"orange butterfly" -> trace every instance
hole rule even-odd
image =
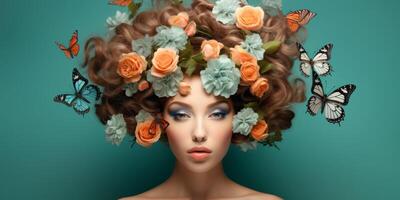
[[[78,43],[78,32],[76,29],[70,39],[69,47],[67,48],[63,45],[57,42],[55,42],[59,49],[63,51],[66,57],[70,59],[73,58],[78,55],[80,47]]]
[[[291,12],[286,15],[288,26],[291,32],[293,32],[293,33],[298,31],[300,27],[306,25],[312,18],[316,16],[316,13],[312,12],[311,11],[306,9],[301,9],[303,10],[299,10]]]
[[[132,0],[112,0],[108,2],[110,3],[109,4],[121,6],[127,6],[132,3]]]
[[[159,127],[163,132],[169,125],[169,123],[165,120],[161,118],[157,117],[152,121],[152,122],[148,131],[149,131],[149,134],[152,135],[156,134],[158,126],[157,128],[158,125]]]

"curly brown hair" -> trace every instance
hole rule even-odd
[[[84,51],[85,58],[82,66],[87,68],[89,77],[94,83],[104,88],[100,103],[95,106],[96,114],[102,123],[106,124],[113,114],[122,113],[126,122],[129,134],[133,135],[136,127],[135,115],[142,109],[152,113],[163,112],[166,99],[155,96],[151,87],[144,91],[138,92],[131,97],[126,96],[123,89],[124,83],[123,79],[116,73],[118,61],[122,53],[132,52],[131,41],[143,37],[147,34],[151,36],[156,35],[156,27],[163,25],[168,25],[168,18],[185,10],[189,15],[190,20],[194,20],[198,28],[212,33],[212,38],[224,44],[225,47],[233,47],[239,44],[244,40],[244,36],[235,25],[226,25],[216,21],[212,13],[213,4],[206,0],[193,0],[191,8],[187,8],[182,5],[171,4],[165,1],[157,1],[151,10],[147,10],[140,13],[135,17],[131,24],[122,23],[116,27],[113,35],[108,41],[98,36],[93,36],[86,41]],[[263,42],[277,40],[282,42],[280,49],[272,55],[267,55],[263,58],[273,64],[273,68],[262,75],[269,80],[269,90],[261,99],[257,99],[249,93],[248,87],[239,86],[237,93],[230,97],[234,104],[234,110],[239,111],[247,102],[258,101],[266,115],[264,119],[268,124],[269,132],[274,133],[274,137],[269,137],[269,142],[281,141],[280,131],[290,128],[294,113],[289,106],[295,102],[303,102],[305,98],[305,84],[301,79],[297,78],[291,83],[289,79],[293,62],[298,53],[295,43],[290,41],[290,32],[287,27],[285,16],[281,13],[275,16],[270,16],[265,12],[264,23],[260,33]],[[212,39],[198,31],[194,36],[189,38],[195,52],[200,50],[202,41]],[[232,142],[241,143],[241,138],[235,138],[237,134],[233,134]],[[193,74],[198,74],[200,70],[196,70]]]

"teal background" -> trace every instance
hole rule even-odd
[[[73,91],[71,80],[72,68],[82,63],[82,50],[78,59],[68,60],[55,46],[54,41],[67,42],[73,30],[78,29],[81,47],[89,36],[106,34],[105,19],[114,15],[118,7],[109,6],[106,1],[87,0],[83,1],[74,0],[62,1],[41,0],[37,1],[7,1],[2,3],[0,15],[0,65],[1,69],[0,100],[1,106],[0,125],[0,199],[114,199],[143,192],[159,184],[169,176],[173,168],[174,158],[166,146],[158,143],[152,149],[145,149],[137,145],[130,149],[128,141],[117,148],[104,140],[104,128],[97,120],[93,112],[81,117],[64,105],[53,103],[52,99],[55,94]],[[311,54],[328,42],[334,43],[331,62],[334,68],[333,76],[322,79],[328,91],[347,83],[357,84],[357,89],[351,98],[350,104],[345,108],[346,118],[341,127],[327,123],[321,115],[311,117],[305,114],[305,103],[294,106],[297,116],[293,122],[293,127],[284,133],[284,141],[278,144],[281,150],[259,146],[257,151],[243,152],[233,146],[224,161],[226,174],[241,184],[263,192],[275,194],[285,199],[331,200],[342,199],[399,199],[400,162],[398,141],[400,137],[397,125],[399,108],[396,103],[399,99],[397,78],[400,71],[397,63],[399,24],[396,13],[400,3],[393,0],[379,1],[312,0],[308,1],[284,1],[284,12],[308,7],[319,14],[308,26],[309,38],[304,46]],[[300,75],[297,61],[292,71],[296,75]],[[311,79],[307,79],[307,84],[310,88]],[[253,6],[257,1],[249,1]]]

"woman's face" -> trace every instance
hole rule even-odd
[[[233,109],[232,102],[228,99],[207,94],[202,85],[200,77],[194,75],[191,77],[185,77],[184,81],[188,83],[191,87],[191,92],[186,96],[181,96],[179,93],[167,101],[165,105],[165,109],[163,115],[164,120],[168,121],[169,125],[166,131],[170,148],[177,159],[184,167],[191,171],[200,173],[208,171],[219,164],[228,151],[231,140],[232,132]],[[187,153],[192,147],[207,147],[212,153]]]

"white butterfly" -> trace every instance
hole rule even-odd
[[[331,73],[331,66],[329,62],[331,50],[333,48],[333,44],[327,44],[323,47],[317,52],[312,60],[311,60],[303,46],[301,44],[297,43],[298,49],[300,53],[299,58],[300,62],[301,62],[300,66],[300,70],[306,77],[310,76],[312,71],[315,71],[319,76],[323,76]]]
[[[341,87],[335,90],[328,95],[325,94],[322,86],[321,81],[317,73],[313,71],[313,81],[311,93],[314,95],[309,98],[307,105],[307,112],[314,116],[315,116],[319,109],[322,108],[321,113],[324,113],[326,120],[331,123],[338,123],[340,126],[340,122],[344,120],[345,114],[343,107],[349,103],[349,99],[351,95],[356,88],[355,84],[348,84]]]

